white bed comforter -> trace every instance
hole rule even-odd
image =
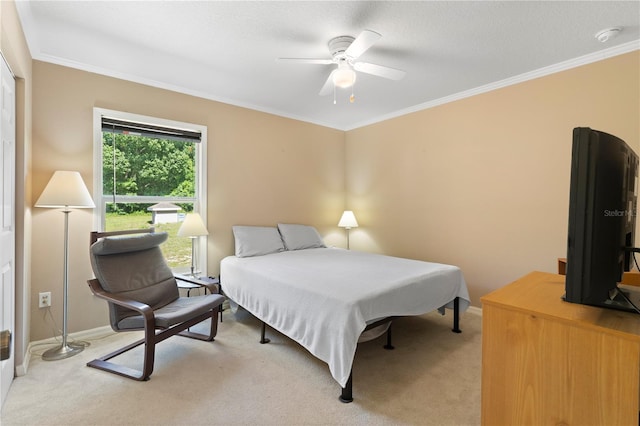
[[[226,295],[261,320],[302,345],[315,356],[327,363],[335,380],[344,388],[349,377],[359,337],[369,321],[390,316],[420,315],[445,306],[452,307],[454,297],[460,297],[460,313],[469,307],[469,295],[461,270],[455,266],[413,260],[334,248],[317,248],[276,253],[262,256],[238,258],[232,255],[221,260],[221,285]]]

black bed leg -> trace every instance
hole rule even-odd
[[[340,401],[344,403],[349,403],[353,401],[352,392],[352,370],[346,384],[342,389],[341,394],[339,398]]]
[[[459,327],[459,313],[460,309],[459,308],[459,297],[454,298],[454,310],[453,327],[452,331],[456,333],[461,333],[461,331]]]
[[[383,349],[392,350],[396,348],[392,345],[392,329],[391,331],[392,326],[392,322],[390,322],[388,327],[387,330],[387,341],[385,345],[383,347],[385,348]]]
[[[262,322],[261,334],[261,338],[260,342],[261,344],[265,344],[270,342],[270,339],[266,338],[265,337],[266,323],[264,322]]]

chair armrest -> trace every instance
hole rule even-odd
[[[102,287],[97,279],[92,279],[87,281],[90,288],[94,295],[107,301],[130,309],[138,312],[144,316],[145,322],[150,321],[155,322],[153,310],[149,305],[114,294],[105,291]]]

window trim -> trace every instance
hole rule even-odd
[[[94,107],[93,112],[94,166],[93,187],[94,201],[96,205],[93,216],[94,229],[104,231],[105,219],[103,213],[106,202],[102,192],[103,187],[102,158],[102,116],[128,121],[146,123],[153,125],[189,130],[201,133],[200,142],[196,142],[196,163],[197,173],[195,185],[196,202],[194,204],[194,212],[199,213],[208,229],[207,202],[207,127],[202,125],[165,119],[120,111]],[[207,275],[207,238],[198,238],[197,247],[197,264],[203,277]],[[164,199],[164,197],[135,197],[136,202],[147,202],[154,203]],[[131,196],[116,196],[116,201],[131,202]],[[109,201],[114,200],[111,195]],[[185,201],[192,201],[188,197]]]

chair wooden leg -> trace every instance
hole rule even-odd
[[[120,355],[145,343],[145,339],[143,338],[129,345],[87,363],[87,366],[116,374],[125,377],[140,381],[148,380],[153,368],[153,351],[156,344],[152,344],[153,348],[150,354],[148,350],[148,346],[145,347],[145,362],[142,371],[134,369],[110,362],[109,360]],[[152,357],[150,365],[147,361],[149,354]]]
[[[157,332],[152,327],[151,323],[145,325],[145,338],[144,338],[122,348],[87,363],[87,366],[116,374],[125,377],[140,381],[147,381],[154,370],[155,348],[156,344],[176,334],[200,340],[209,341],[213,341],[217,333],[217,323],[220,306],[202,314],[175,327]],[[123,366],[109,361],[111,359],[143,344],[145,345],[144,354],[143,367],[142,371]],[[211,326],[208,334],[195,333],[187,330],[189,328],[207,319],[211,319]]]
[[[147,340],[145,344],[143,371],[144,380],[149,380],[151,373],[153,372],[155,356],[155,347],[156,343],[155,340],[155,336]]]
[[[206,313],[201,316],[197,317],[185,324],[193,323],[189,327],[209,318],[211,319],[211,324],[209,334],[205,334],[193,332],[189,330],[185,330],[179,333],[178,334],[184,337],[187,337],[205,341],[213,341],[217,333],[217,322],[218,314],[220,310],[220,306],[218,306],[209,313]]]

